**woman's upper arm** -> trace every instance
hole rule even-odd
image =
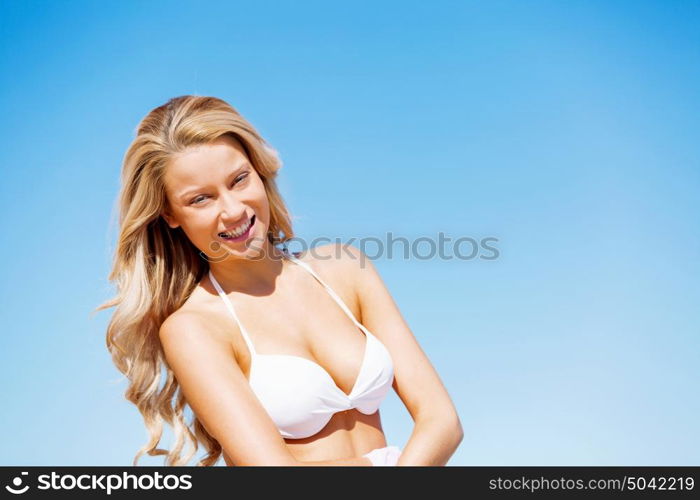
[[[390,352],[394,365],[394,389],[406,406],[415,422],[420,418],[444,418],[448,416],[454,417],[456,425],[461,428],[456,409],[439,376],[408,326],[391,295],[371,260],[357,248],[348,245],[349,252],[354,258],[348,258],[348,269],[352,274],[359,301],[363,324],[381,340]]]
[[[172,369],[188,403],[196,416],[208,431],[220,444],[236,465],[295,465],[296,461],[288,449],[276,426],[254,394],[236,360],[231,346],[225,341],[207,333],[200,317],[195,313],[181,311],[170,316],[161,326],[159,334],[168,365]]]

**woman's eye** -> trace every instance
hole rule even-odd
[[[244,173],[237,177],[234,181],[233,186],[234,186],[243,180],[247,177],[248,177],[248,173]],[[199,204],[201,200],[207,197],[206,195],[201,195],[196,197],[190,202],[190,203],[194,205]]]
[[[234,180],[234,185],[241,181],[249,175],[246,173],[243,174],[237,177],[235,181]]]

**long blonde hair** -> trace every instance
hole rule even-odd
[[[212,142],[224,134],[229,134],[239,140],[263,182],[270,206],[270,226],[267,237],[272,245],[284,243],[293,237],[290,216],[274,181],[281,164],[277,154],[258,133],[231,105],[215,97],[185,95],[173,98],[148,113],[138,125],[135,138],[126,152],[123,161],[119,199],[119,233],[109,280],[117,286],[117,296],[96,308],[95,312],[116,306],[106,332],[106,344],[116,366],[130,382],[125,392],[126,399],[136,405],[143,418],[151,439],[134,455],[133,466],[145,452],[152,456],[166,455],[165,465],[187,465],[201,442],[209,453],[196,464],[201,467],[216,464],[223,449],[194,415],[188,427],[183,414],[188,403],[164,356],[158,333],[162,322],[185,302],[209,268],[209,264],[180,228],[171,229],[161,215],[167,203],[163,181],[165,170],[173,155],[189,147]],[[175,441],[171,451],[157,447],[162,437],[164,421],[173,426]],[[192,451],[185,457],[179,456],[187,443]]]

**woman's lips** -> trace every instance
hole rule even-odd
[[[249,236],[255,224],[256,220],[255,214],[251,217],[251,221],[248,229],[244,233],[239,236],[233,238],[219,237],[223,240],[229,242],[238,242],[246,240]]]

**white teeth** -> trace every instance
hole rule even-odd
[[[228,232],[220,233],[225,237],[237,237],[241,235],[247,231],[250,226],[251,222],[250,219],[247,223],[232,231]]]

